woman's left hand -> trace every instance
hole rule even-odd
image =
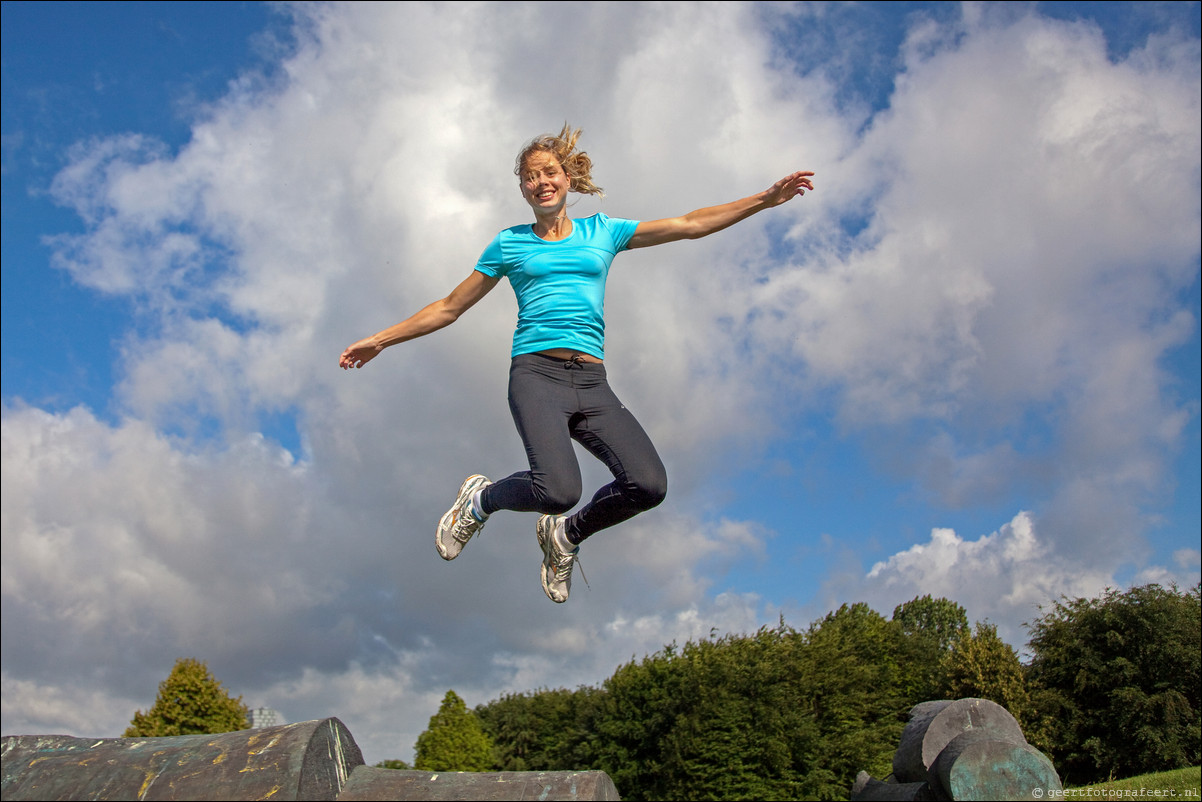
[[[699,209],[679,217],[640,222],[626,247],[633,249],[658,245],[683,239],[697,239],[724,229],[760,211],[778,206],[814,188],[811,179],[814,173],[810,171],[797,171],[783,178],[767,190],[740,200],[716,206]]]
[[[776,182],[766,193],[766,199],[768,206],[772,207],[780,205],[790,200],[794,197],[804,195],[806,190],[814,191],[814,187],[811,178],[815,173],[808,171],[798,171]]]

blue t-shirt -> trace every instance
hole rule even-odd
[[[538,238],[529,224],[512,227],[500,232],[485,250],[474,269],[492,277],[508,277],[518,301],[518,320],[513,341],[512,356],[557,348],[567,348],[604,359],[604,321],[603,310],[605,283],[613,257],[626,248],[640,221],[611,218],[601,212],[586,218],[572,220],[573,231],[566,239],[551,242]]]

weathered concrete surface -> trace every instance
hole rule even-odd
[[[955,738],[942,750],[930,769],[929,783],[936,792],[951,800],[1016,800],[1050,798],[1063,787],[1055,768],[1047,757],[1024,741],[1019,743],[996,740],[985,731],[976,730],[966,732]]]
[[[935,799],[927,782],[908,783],[884,782],[871,777],[867,772],[861,770],[851,790],[850,799],[856,802],[928,802]]]
[[[929,769],[943,749],[956,737],[971,730],[983,731],[996,740],[1024,745],[1026,740],[1017,721],[1005,708],[989,700],[974,698],[966,698],[953,701],[924,702],[912,708],[909,722],[905,726],[893,763],[893,776],[901,783],[927,781]]]
[[[923,702],[913,707],[893,761],[893,773],[887,782],[878,781],[861,771],[851,790],[850,800],[1013,800],[1049,798],[1063,788],[1051,760],[1027,743],[1017,720],[1001,706],[983,698]]]
[[[573,772],[516,772],[482,773],[408,771],[383,769],[361,766],[353,771],[339,798],[339,802],[385,802],[389,800],[614,800],[621,799],[612,781],[606,773],[597,771]]]
[[[343,724],[335,718],[275,727],[220,734],[133,739],[83,739],[66,736],[5,736],[0,752],[0,796],[4,800],[255,800],[335,800],[355,768],[364,764],[359,748]]]
[[[0,749],[0,797],[4,802],[22,800],[348,800],[620,800],[614,783],[603,771],[565,772],[439,773],[368,768],[352,736],[337,718],[223,734],[134,739],[84,739],[67,736],[6,736]]]

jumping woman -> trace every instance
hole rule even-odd
[[[509,405],[529,460],[529,469],[492,483],[482,475],[471,475],[462,485],[451,509],[439,520],[435,541],[441,558],[454,560],[492,514],[501,510],[541,513],[535,530],[542,553],[541,580],[544,592],[554,603],[566,602],[579,545],[588,537],[660,504],[668,488],[664,465],[643,428],[609,388],[604,363],[603,297],[611,261],[624,250],[704,237],[813,189],[812,172],[794,172],[760,193],[730,203],[696,210],[682,216],[643,222],[609,217],[601,213],[575,220],[568,216],[568,193],[604,195],[591,179],[592,160],[576,147],[581,132],[565,125],[560,134],[535,138],[520,153],[514,165],[521,192],[536,221],[501,231],[484,251],[471,274],[445,298],[435,301],[404,321],[349,346],[339,357],[342,369],[362,367],[386,348],[433,332],[454,322],[507,276],[518,300],[518,318],[511,354]],[[581,499],[582,479],[571,441],[575,440],[607,466],[615,478],[573,515],[566,515]]]

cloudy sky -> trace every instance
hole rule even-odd
[[[888,617],[895,605],[925,593],[953,598],[1020,648],[1041,603],[1149,581],[1199,581],[1200,16],[1198,3],[868,4],[571,3],[107,4],[3,3],[3,733],[117,737],[181,656],[197,657],[249,705],[273,707],[290,721],[339,716],[372,761],[405,758],[449,687],[475,706],[510,691],[599,684],[620,664],[677,641],[785,622],[800,628],[843,603],[866,602]],[[504,397],[515,301],[504,284],[450,329],[389,351],[360,372],[337,369],[341,349],[440,298],[467,275],[496,230],[530,220],[511,169],[522,144],[569,121],[582,129],[605,200],[582,199],[573,211],[648,220],[753,194],[794,169],[815,170],[816,192],[709,238],[620,255],[606,297],[610,381],[652,434],[670,470],[670,497],[660,508],[588,542],[570,602],[552,605],[540,590],[533,515],[499,514],[454,564],[438,559],[432,531],[467,473],[501,477],[525,465]],[[603,468],[586,462],[586,484],[604,483]]]

